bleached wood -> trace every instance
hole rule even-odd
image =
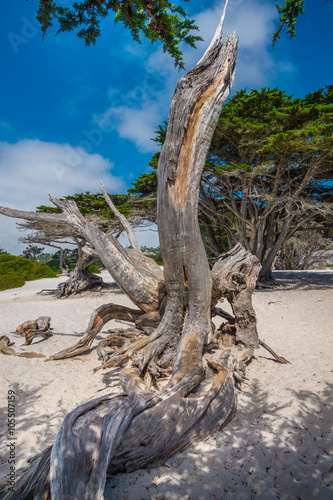
[[[101,187],[103,195],[107,203],[114,213],[117,216],[126,232],[128,236],[130,244],[132,245],[133,249],[138,250],[136,251],[141,252],[141,250],[137,242],[134,231],[132,227],[129,223],[125,216],[121,214],[112,201],[106,190],[105,186],[103,182],[101,182]]]
[[[136,252],[134,258],[119,248],[119,244],[97,230],[93,225],[83,221],[74,206],[54,199],[54,203],[61,208],[67,222],[83,230],[86,238],[103,258],[116,280],[139,307],[146,312],[158,311],[161,317],[159,324],[152,334],[118,353],[123,368],[119,379],[125,393],[104,396],[78,407],[65,418],[52,450],[45,452],[39,473],[47,484],[47,466],[50,459],[50,492],[53,499],[79,498],[84,499],[99,499],[103,492],[106,475],[161,463],[178,451],[182,451],[192,443],[211,434],[214,428],[224,426],[233,416],[237,405],[231,365],[222,356],[220,363],[203,361],[204,345],[211,332],[212,278],[200,234],[197,218],[199,184],[211,139],[223,104],[229,93],[233,81],[238,41],[233,33],[223,45],[220,24],[214,42],[198,65],[178,81],[171,105],[166,138],[161,154],[158,169],[158,218],[161,247],[164,261],[164,284],[158,272]],[[142,378],[145,369],[150,370],[155,366],[157,371],[171,369],[173,374],[167,383],[157,389],[149,388]],[[29,477],[31,489],[43,488],[32,473]],[[132,276],[126,274],[132,264]],[[155,307],[148,301],[152,296]],[[110,267],[119,264],[117,271]],[[127,278],[119,276],[123,271]]]

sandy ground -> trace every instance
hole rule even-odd
[[[330,408],[333,377],[332,344],[333,271],[315,272],[278,272],[274,274],[284,286],[274,290],[260,290],[255,292],[253,300],[257,315],[260,338],[290,361],[291,365],[282,365],[275,362],[267,351],[260,348],[247,373],[249,380],[239,394],[237,415],[223,431],[214,433],[209,439],[167,461],[164,466],[116,476],[106,482],[105,499],[113,498],[130,500],[151,499],[238,499],[333,499],[332,433]],[[107,372],[99,371],[93,375],[91,370],[99,364],[95,348],[97,340],[88,354],[67,360],[47,362],[40,358],[27,359],[0,354],[0,480],[8,473],[9,442],[7,418],[8,408],[7,397],[8,391],[15,391],[16,404],[15,455],[17,469],[27,464],[25,459],[38,453],[52,443],[64,416],[78,405],[93,398],[114,390],[117,383]],[[56,299],[47,292],[37,295],[42,288],[53,288],[64,278],[46,279],[27,283],[23,288],[0,292],[0,335],[6,335],[13,341],[17,352],[37,352],[48,356],[76,342],[85,330],[91,312],[100,305],[110,302],[132,305],[129,300],[104,273],[104,278],[110,282],[110,289],[67,299]],[[19,324],[42,315],[50,316],[54,336],[45,340],[41,337],[35,338],[30,346],[23,346],[23,338],[13,332]],[[108,328],[121,324],[117,321],[109,323],[96,339],[103,339]]]

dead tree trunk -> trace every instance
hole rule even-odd
[[[78,259],[75,268],[69,272],[69,276],[68,281],[58,284],[59,297],[67,297],[71,295],[80,293],[84,291],[96,288],[101,288],[105,285],[101,277],[98,276],[89,271],[89,266],[95,262],[96,257],[87,256],[83,251],[83,248],[87,241],[82,240],[80,241],[78,237],[73,237],[78,249]]]
[[[61,216],[81,231],[94,247],[115,279],[141,311],[126,311],[141,329],[147,321],[159,324],[153,332],[118,349],[103,366],[122,366],[120,381],[124,392],[117,395],[107,395],[82,405],[69,414],[64,421],[53,446],[34,460],[27,474],[18,481],[15,494],[6,497],[14,499],[40,498],[65,499],[78,498],[95,500],[102,496],[107,475],[162,463],[169,457],[211,434],[215,428],[224,426],[234,415],[236,403],[233,375],[237,362],[227,354],[210,357],[204,353],[204,345],[212,341],[214,333],[211,319],[217,299],[226,296],[234,308],[237,339],[251,350],[259,344],[254,318],[249,299],[259,271],[258,261],[239,246],[226,262],[217,264],[213,275],[209,268],[197,221],[199,184],[207,153],[222,106],[229,93],[233,80],[237,50],[237,40],[234,33],[222,44],[222,18],[211,45],[196,67],[179,80],[171,105],[167,135],[161,154],[158,169],[158,220],[161,248],[164,261],[164,277],[139,251],[125,252],[116,240],[99,231],[93,224],[87,223],[70,202],[53,201],[63,210]],[[84,339],[89,343],[93,333],[109,314],[119,314],[112,305],[100,311],[96,325],[94,317]],[[245,323],[252,323],[248,329]]]

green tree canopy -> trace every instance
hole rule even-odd
[[[84,216],[94,220],[103,231],[111,232],[120,234],[123,230],[123,227],[107,203],[104,197],[101,193],[92,193],[88,192],[82,193],[78,193],[66,196],[60,199],[75,201],[80,211]],[[156,195],[152,199],[146,198],[141,199],[133,195],[129,189],[129,194],[117,195],[119,194],[109,195],[116,208],[128,219],[134,227],[141,226],[147,221],[155,221],[156,201]],[[43,205],[37,207],[37,211],[49,213],[57,213],[61,211],[57,208]]]
[[[211,219],[216,228],[224,229],[232,241],[241,241],[243,245],[256,255],[263,264],[263,274],[268,276],[274,260],[280,248],[301,226],[328,222],[332,197],[333,152],[333,85],[308,95],[304,99],[294,98],[277,89],[267,89],[238,92],[227,104],[223,110],[212,142],[206,168],[202,180],[202,195],[201,204],[203,213]]]
[[[23,251],[23,255],[26,259],[37,260],[37,257],[43,252],[44,248],[42,247],[37,247],[39,246],[29,244],[27,248]]]
[[[195,25],[195,21],[190,19],[187,12],[179,5],[173,4],[166,0],[137,0],[133,1],[105,0],[95,0],[73,1],[64,3],[59,0],[39,0],[39,5],[36,16],[41,26],[44,37],[55,20],[58,26],[57,34],[64,32],[77,31],[77,36],[84,40],[86,46],[94,45],[100,35],[100,26],[102,21],[109,16],[113,16],[115,23],[123,23],[125,27],[129,29],[134,40],[140,43],[141,35],[153,43],[157,41],[162,42],[164,52],[168,52],[174,60],[177,67],[184,68],[183,57],[180,48],[181,41],[194,48],[197,41],[202,40],[200,36],[192,34],[199,28]],[[279,25],[273,36],[273,45],[280,39],[282,30],[285,26],[291,38],[296,35],[296,22],[299,16],[304,13],[304,0],[283,0],[282,4],[279,0],[274,0],[279,14]]]
[[[209,254],[213,256],[227,250],[239,241],[263,263],[263,276],[268,277],[275,258],[282,245],[301,228],[316,228],[331,225],[330,204],[332,200],[333,146],[333,85],[307,95],[304,99],[295,98],[276,88],[238,92],[224,107],[212,142],[201,184],[199,218],[203,235]],[[156,153],[151,164],[153,170],[140,176],[133,185],[131,192],[139,197],[151,196],[157,188],[155,164],[160,153]],[[163,143],[166,131],[166,124],[157,131],[158,142]]]
[[[277,4],[276,6],[279,14],[279,24],[278,29],[274,32],[273,37],[273,46],[281,37],[281,32],[285,26],[287,28],[287,32],[290,36],[290,39],[296,35],[296,22],[299,16],[304,13],[304,0],[285,0],[281,5]],[[325,0],[326,4],[329,0]],[[276,3],[280,0],[275,0]]]
[[[36,16],[41,25],[44,36],[55,20],[58,24],[58,33],[76,30],[79,38],[83,39],[87,46],[95,44],[100,34],[100,28],[101,22],[110,15],[114,16],[115,23],[122,22],[130,31],[134,40],[140,43],[141,34],[153,43],[158,40],[162,42],[164,51],[169,53],[180,68],[184,68],[182,53],[179,47],[180,43],[184,42],[190,46],[195,47],[196,41],[201,40],[201,36],[196,36],[191,33],[198,29],[194,21],[189,19],[187,12],[180,6],[165,0],[154,1],[148,0],[122,1],[114,0],[88,0],[77,2],[70,2],[71,6],[64,6],[62,1],[39,0],[39,8]]]

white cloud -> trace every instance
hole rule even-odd
[[[155,224],[150,224],[143,228],[137,228],[134,230],[137,242],[138,242],[139,246],[154,247],[159,247],[159,239],[157,225]],[[119,238],[120,244],[124,247],[128,247],[130,244],[126,233],[123,233]]]
[[[157,148],[155,144],[150,140],[154,136],[154,132],[162,121],[161,116],[161,107],[158,99],[154,100],[149,99],[142,102],[138,108],[122,105],[111,107],[102,115],[94,119],[102,129],[106,123],[117,131],[120,137],[128,139],[134,142],[140,152],[146,153],[149,152],[155,152]]]
[[[38,140],[23,140],[12,145],[6,142],[0,142],[0,205],[23,210],[33,210],[41,204],[51,204],[48,198],[48,193],[52,194],[57,197],[61,197],[79,192],[89,191],[94,192],[100,192],[100,180],[103,180],[110,193],[121,192],[126,185],[121,178],[113,176],[110,172],[113,166],[111,162],[98,154],[90,154],[81,147],[74,147],[68,144],[61,144],[46,142],[42,142]],[[0,215],[0,247],[11,252],[16,245],[17,238],[23,235],[14,226],[13,219],[9,222],[6,217]]]
[[[120,137],[131,140],[137,147],[139,151],[144,153],[156,151],[156,144],[150,139],[154,136],[154,132],[162,122],[168,111],[172,89],[176,80],[172,79],[172,84],[169,92],[168,87],[167,79],[156,72],[148,69],[147,73],[140,84],[136,86],[126,93],[122,93],[118,90],[112,88],[108,89],[108,97],[111,105],[102,114],[94,116],[94,120],[102,130],[106,127],[117,131]]]

